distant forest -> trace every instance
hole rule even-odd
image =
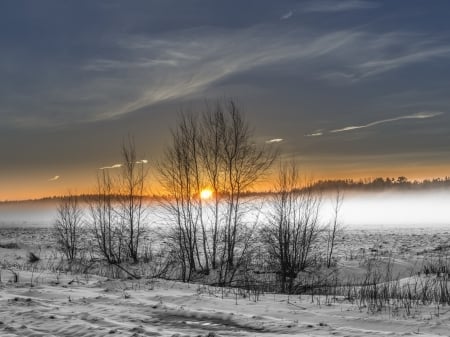
[[[390,190],[394,189],[401,190],[411,190],[436,189],[443,189],[450,188],[450,177],[427,179],[421,181],[417,180],[410,180],[404,176],[400,176],[396,178],[385,177],[387,178],[378,177],[376,178],[369,178],[356,180],[352,179],[332,180],[319,180],[313,184],[313,188],[326,191],[338,189],[345,190],[358,190],[369,191]]]
[[[318,191],[327,192],[339,190],[344,191],[379,191],[390,190],[413,191],[436,189],[450,189],[450,177],[428,179],[422,180],[410,180],[404,176],[400,176],[396,178],[390,177],[383,178],[383,177],[356,179],[336,179],[320,180],[313,182],[310,188]],[[0,204],[22,202],[46,201],[51,202],[58,201],[64,198],[64,196],[51,196],[39,199],[0,201]],[[247,196],[262,196],[274,193],[270,191],[251,192],[243,193]],[[80,199],[88,202],[96,197],[96,195],[88,194],[83,194],[76,196]],[[164,196],[156,195],[150,195],[146,197],[151,200],[157,201],[165,198]]]

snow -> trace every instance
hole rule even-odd
[[[261,295],[257,302],[252,298],[235,297],[236,292],[229,288],[225,289],[163,280],[145,280],[131,281],[111,280],[90,275],[78,277],[68,274],[41,273],[35,276],[30,272],[19,272],[19,283],[11,283],[12,273],[3,270],[0,292],[0,336],[208,336],[407,336],[411,335],[436,336],[448,334],[450,315],[445,313],[438,318],[431,319],[424,316],[415,319],[389,318],[384,314],[371,315],[349,303],[337,302],[331,305],[320,305],[320,298],[316,298],[312,304],[310,296],[293,296],[269,294]],[[29,283],[33,275],[33,286]]]

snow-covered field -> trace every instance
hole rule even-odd
[[[450,329],[450,310],[445,306],[438,308],[433,305],[418,306],[412,315],[406,315],[403,311],[385,310],[374,312],[338,297],[326,300],[323,296],[289,296],[269,293],[252,296],[231,288],[219,288],[195,284],[185,284],[172,281],[144,279],[134,281],[126,280],[112,280],[97,276],[65,273],[53,273],[45,271],[46,257],[51,256],[52,248],[48,229],[22,229],[0,229],[1,243],[13,242],[18,245],[0,248],[0,313],[0,336],[171,336],[381,336],[447,336]],[[363,272],[359,258],[348,254],[361,254],[363,248],[378,247],[380,254],[384,256],[383,250],[391,251],[396,257],[392,264],[394,272],[406,278],[425,253],[444,245],[449,241],[449,233],[443,228],[431,230],[415,229],[403,230],[350,230],[344,236],[337,253],[340,257],[339,274],[356,274]],[[39,268],[27,265],[27,254],[30,250],[39,253],[43,259]],[[13,274],[5,265],[15,265],[13,269],[18,275],[18,283],[13,282]]]
[[[54,205],[41,208],[29,203],[25,212],[17,205],[2,204],[0,208],[0,336],[135,336],[373,336],[448,336],[450,329],[450,309],[446,306],[424,305],[416,307],[413,313],[407,315],[401,311],[385,310],[374,312],[338,297],[328,301],[322,296],[290,296],[268,293],[253,297],[231,288],[217,288],[195,284],[187,284],[171,281],[146,279],[136,280],[111,280],[100,276],[49,272],[47,267],[54,267],[55,253],[49,228],[54,218]],[[389,194],[374,194],[364,200],[354,195],[346,195],[341,216],[346,229],[340,238],[336,251],[338,272],[342,280],[363,276],[366,269],[360,262],[375,252],[379,255],[378,263],[389,263],[394,277],[405,280],[419,270],[428,254],[440,253],[449,248],[450,228],[447,224],[450,200],[447,194],[423,194],[419,197]],[[27,263],[27,254],[32,251],[41,257],[40,268],[35,268]],[[17,273],[19,280],[15,283],[10,268]],[[331,200],[324,200],[324,207],[331,207]]]
[[[269,294],[261,295],[258,300],[236,296],[230,288],[223,293],[221,289],[161,280],[115,281],[92,276],[84,277],[40,273],[32,275],[34,286],[30,288],[31,272],[21,272],[18,284],[5,282],[13,276],[3,270],[0,294],[0,336],[11,336],[211,336],[391,336],[448,336],[450,316],[446,308],[439,317],[432,317],[426,311],[415,319],[391,316],[386,313],[371,315],[348,303],[320,304],[320,297],[316,297],[313,304],[309,296],[290,296]]]

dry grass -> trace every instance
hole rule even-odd
[[[20,247],[17,243],[13,242],[9,242],[5,243],[0,243],[0,248],[7,249],[20,249]]]

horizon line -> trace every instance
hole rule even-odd
[[[450,176],[439,176],[410,180],[405,176],[401,175],[397,177],[384,177],[380,176],[374,177],[357,178],[321,179],[316,180],[308,184],[309,186],[316,187],[322,183],[351,183],[346,187],[351,187],[352,185],[359,186],[369,186],[374,184],[378,179],[382,179],[386,183],[387,179],[391,179],[391,187],[397,187],[401,185],[422,185],[426,183],[436,184],[444,182],[450,182]],[[13,203],[28,202],[49,201],[61,199],[71,196],[78,198],[86,197],[87,198],[97,196],[100,194],[92,193],[80,193],[75,195],[65,194],[44,196],[35,198],[15,199],[6,199],[0,200],[0,204]],[[276,192],[272,189],[256,190],[243,191],[242,194],[246,195],[265,194],[271,194]],[[161,194],[148,194],[142,195],[143,198],[150,199],[159,199],[167,197],[169,196],[163,193]],[[398,182],[399,177],[407,179],[402,183]],[[120,194],[111,193],[111,196],[116,197],[120,197]]]

